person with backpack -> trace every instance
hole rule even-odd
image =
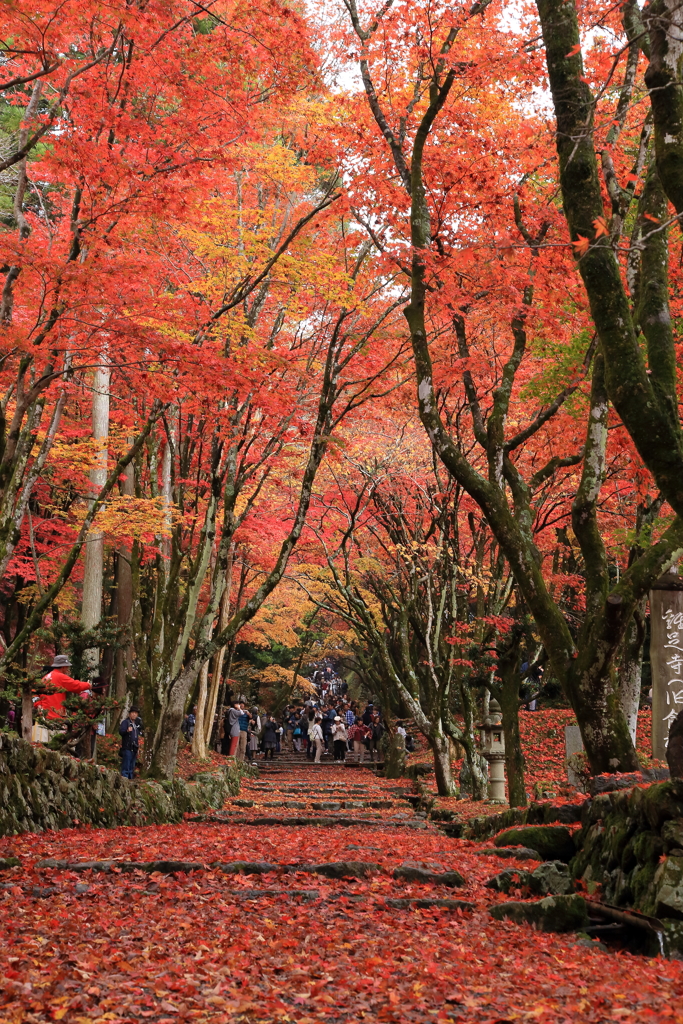
[[[331,707],[327,708],[329,709],[323,710],[321,724],[325,752],[329,754],[330,743],[332,736],[332,728],[336,715],[336,711]]]
[[[277,746],[278,732],[278,726],[272,715],[268,715],[263,723],[262,734],[262,740],[264,752],[264,760],[270,759],[273,760],[275,751]]]
[[[181,729],[182,732],[188,744],[192,742],[196,724],[196,707],[194,707],[185,715]]]
[[[141,724],[138,719],[139,711],[138,707],[131,707],[127,717],[120,723],[119,732],[122,736],[120,754],[122,759],[121,776],[133,780],[139,745],[139,740],[141,729]]]
[[[292,734],[292,743],[294,751],[298,753],[301,752],[301,746],[302,732],[298,719],[295,723]]]

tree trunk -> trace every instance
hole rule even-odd
[[[500,694],[500,701],[503,718],[503,728],[505,744],[505,766],[510,807],[525,807],[527,803],[524,769],[525,765],[521,744],[519,724],[519,677],[516,670],[504,673]]]
[[[185,701],[192,684],[192,680],[196,669],[184,669],[167,690],[167,699],[161,714],[151,751],[150,772],[153,776],[171,780],[175,769],[180,731],[184,715]]]
[[[588,637],[583,637],[578,655],[568,673],[566,689],[579,725],[588,761],[593,774],[639,771],[640,765],[621,706],[619,689],[613,659],[606,639],[610,632],[608,623],[599,621],[602,616],[596,611]]]
[[[208,660],[203,664],[199,674],[199,684],[195,722],[195,728],[192,741],[192,750],[194,755],[203,760],[208,759],[208,752],[204,729],[205,719],[205,710],[207,706],[207,697],[209,666]]]
[[[25,740],[30,741],[32,736],[33,716],[33,703],[32,692],[30,686],[26,686],[22,688],[21,736]]]
[[[133,604],[132,549],[126,544],[122,544],[118,549],[116,585],[117,589],[117,624],[123,629],[129,629],[131,625]],[[117,649],[115,657],[115,683],[113,695],[123,708],[125,701],[128,677],[132,672],[132,642],[125,647]],[[121,493],[129,497],[134,496],[134,468],[132,462],[127,468],[122,482]],[[120,714],[114,712],[115,721],[120,721]]]
[[[221,648],[214,657],[211,685],[202,707],[202,680],[200,676],[200,691],[198,703],[195,730],[193,741],[193,753],[202,759],[207,759],[211,737],[226,648]],[[222,595],[220,605],[218,628],[219,633],[225,629],[229,620],[231,591],[232,587],[232,572],[234,557],[234,544],[231,544],[228,557],[225,588]]]
[[[92,429],[93,437],[100,447],[90,474],[91,488],[93,495],[98,495],[107,480],[108,449],[106,444],[109,431],[110,366],[105,361],[96,371],[94,377],[92,404]],[[85,553],[82,598],[81,621],[84,628],[91,629],[99,624],[102,612],[104,535],[100,530],[93,530],[88,536]],[[85,650],[83,663],[91,677],[97,673],[99,661],[99,652],[97,648]]]
[[[450,738],[440,731],[428,737],[433,754],[437,788],[437,792],[441,796],[448,797],[457,796],[457,788],[453,776],[450,757]]]
[[[624,654],[621,662],[619,687],[620,693],[620,704],[628,726],[632,741],[635,746],[637,729],[638,713],[640,701],[644,636],[643,619],[645,611],[645,599],[637,608],[632,622],[628,629],[624,643]]]

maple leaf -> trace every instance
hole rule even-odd
[[[598,217],[593,221],[593,225],[595,230],[595,238],[598,238],[604,235],[609,235],[609,228],[606,221],[604,217]]]
[[[590,246],[590,240],[586,237],[579,234],[573,244],[576,255],[582,256],[586,254]]]

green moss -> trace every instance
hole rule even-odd
[[[653,832],[649,831],[640,832],[634,837],[633,844],[633,852],[638,863],[645,864],[658,861],[664,850],[664,845],[660,836]]]
[[[642,805],[642,811],[650,826],[654,831],[659,831],[666,821],[683,817],[683,780],[672,780],[667,782],[653,785],[643,792]]]
[[[498,920],[509,919],[519,924],[526,923],[546,932],[563,932],[576,931],[586,928],[589,923],[586,901],[581,897],[574,894],[565,896],[550,896],[538,902],[510,902],[496,905],[489,910],[491,916]]]
[[[575,855],[576,849],[569,829],[563,826],[522,826],[508,829],[495,837],[494,846],[523,846],[537,851],[542,860],[560,860],[568,863]]]
[[[630,888],[633,895],[633,903],[635,907],[645,913],[653,913],[655,893],[654,880],[658,865],[652,862],[638,865],[630,874]]]

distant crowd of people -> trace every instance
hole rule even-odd
[[[246,761],[267,760],[282,752],[305,753],[308,759],[319,763],[323,757],[331,757],[336,764],[344,763],[348,758],[363,763],[366,757],[372,762],[379,759],[379,746],[384,730],[381,709],[370,702],[361,711],[361,706],[348,698],[348,685],[337,673],[330,661],[311,665],[309,680],[315,688],[315,696],[295,704],[289,704],[278,718],[262,712],[255,706],[249,708],[243,696],[233,701],[219,724],[218,743],[222,754]],[[182,729],[189,743],[192,738],[195,720],[193,710],[186,716]],[[414,739],[399,722],[397,731],[403,736],[407,750],[414,750]]]

